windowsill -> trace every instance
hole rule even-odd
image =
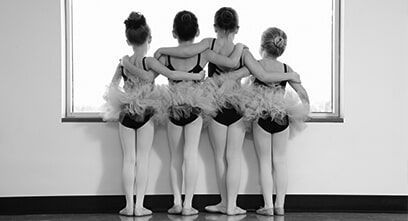
[[[103,121],[103,119],[99,117],[65,117],[60,120],[64,123],[69,122],[89,123],[106,123],[106,121]],[[314,117],[315,118],[311,118],[306,121],[308,123],[344,123],[344,118],[340,117],[326,117],[322,118]]]

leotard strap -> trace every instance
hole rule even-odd
[[[146,71],[148,71],[146,64],[146,57],[143,57],[142,61],[143,69]]]
[[[209,49],[213,50],[214,48],[215,43],[216,39],[215,37],[212,41],[211,48]]]

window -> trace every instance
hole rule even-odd
[[[99,118],[105,88],[109,84],[118,61],[123,55],[132,53],[131,48],[126,44],[124,32],[125,28],[123,22],[131,11],[138,11],[144,14],[152,31],[153,40],[147,56],[151,56],[158,47],[165,46],[176,46],[177,42],[172,36],[172,22],[176,13],[181,10],[189,10],[197,15],[201,34],[196,41],[206,37],[215,37],[213,26],[213,16],[220,7],[227,6],[233,7],[239,14],[240,29],[234,41],[245,43],[256,57],[261,58],[258,54],[261,34],[268,27],[278,27],[286,32],[288,36],[288,46],[280,60],[288,64],[301,75],[302,82],[309,94],[311,102],[312,121],[341,121],[339,92],[340,48],[340,0],[317,0],[311,1],[295,0],[291,1],[279,0],[272,2],[268,0],[248,1],[223,1],[215,0],[197,1],[181,0],[163,1],[155,0],[140,2],[132,0],[117,1],[107,0],[65,0],[65,37],[66,83],[65,121],[79,119],[94,120]],[[160,75],[156,80],[156,84],[165,84],[168,80]]]

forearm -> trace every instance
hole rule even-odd
[[[153,81],[155,77],[154,73],[149,72],[135,66],[128,61],[127,60],[123,60],[125,61],[122,61],[123,66],[127,71],[126,75],[127,74],[130,74],[134,76],[138,77],[146,81]]]
[[[156,55],[160,55],[162,54],[169,55],[175,57],[179,57],[184,58],[191,57],[203,52],[210,47],[208,39],[203,39],[202,41],[190,45],[174,47],[165,47],[161,48],[154,54],[157,59]]]
[[[256,74],[254,74],[257,78],[263,82],[268,83],[274,83],[278,82],[291,80],[291,77],[286,73],[277,73],[271,72],[261,71]]]
[[[234,80],[238,80],[242,78],[246,77],[250,75],[250,73],[248,69],[249,68],[243,67],[238,70],[230,72],[225,75],[229,76],[227,77]]]
[[[216,53],[208,48],[207,51],[206,50],[208,56],[207,58],[209,62],[213,63],[217,65],[226,67],[231,68],[237,67],[239,63],[242,56],[243,46],[242,44],[236,46],[233,52],[229,57]]]
[[[163,75],[164,75],[170,79],[175,80],[198,80],[200,79],[198,75],[199,74],[190,73],[179,71],[168,71],[167,73],[163,73]]]

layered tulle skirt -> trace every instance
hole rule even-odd
[[[131,116],[132,119],[139,122],[143,122],[145,115],[154,115],[153,120],[158,123],[161,123],[162,119],[159,117],[162,115],[161,111],[161,107],[166,104],[163,101],[163,94],[164,89],[160,86],[155,86],[151,84],[146,84],[142,85],[139,85],[125,91],[121,88],[117,86],[108,86],[104,96],[105,103],[103,107],[103,120],[108,121],[121,121],[125,115]]]
[[[243,86],[244,93],[247,98],[245,102],[244,115],[246,122],[252,122],[262,118],[263,119],[269,118],[273,121],[279,124],[288,123],[285,119],[287,115],[289,120],[290,138],[293,138],[296,134],[305,129],[305,120],[307,120],[309,112],[309,107],[303,104],[295,93],[286,91],[280,85],[272,86],[257,85],[247,81]]]
[[[199,115],[206,119],[207,119],[211,116],[213,116],[216,111],[215,101],[214,98],[214,94],[209,87],[205,87],[205,84],[202,82],[197,83],[190,81],[183,81],[178,83],[173,84],[169,84],[163,95],[165,104],[162,108],[162,113],[166,114],[165,118],[172,118],[178,120],[182,118],[189,118],[193,114]]]

